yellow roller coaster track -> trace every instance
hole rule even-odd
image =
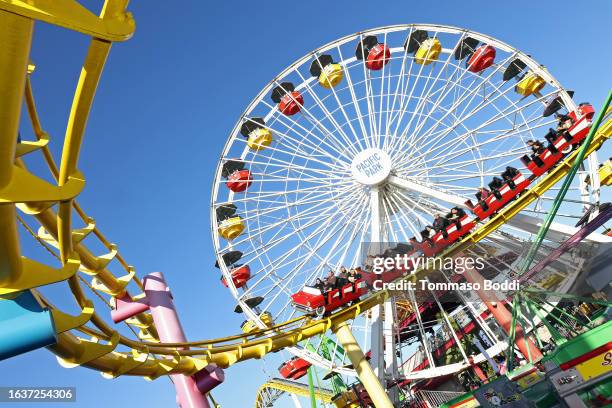
[[[211,362],[226,367],[247,359],[264,357],[268,353],[292,346],[305,339],[342,327],[342,323],[350,320],[389,297],[386,291],[374,293],[359,303],[318,321],[304,316],[261,331],[217,339],[183,343],[159,343],[150,313],[143,313],[128,321],[129,326],[139,330],[138,340],[127,338],[111,327],[97,314],[81,285],[83,281],[97,296],[119,296],[127,292],[128,283],[142,292],[142,284],[135,274],[135,270],[122,258],[116,246],[108,241],[75,200],[85,183],[83,174],[79,172],[77,164],[88,117],[100,76],[113,41],[120,41],[131,37],[135,24],[126,9],[127,0],[106,0],[99,18],[70,0],[32,0],[26,1],[0,0],[0,112],[0,295],[9,297],[31,289],[52,312],[59,341],[50,347],[64,365],[72,367],[81,365],[101,371],[105,376],[134,375],[152,379],[169,374],[193,374]],[[47,146],[49,136],[43,129],[38,117],[29,76],[35,68],[28,60],[34,22],[34,18],[91,35],[92,40],[81,72],[67,126],[60,166],[56,165]],[[576,157],[575,151],[528,191],[485,224],[443,254],[449,256],[459,253],[490,234],[531,203],[564,177]],[[41,243],[58,247],[62,267],[54,268],[21,256],[18,240],[16,207],[38,221],[42,229],[37,233],[29,229]],[[35,288],[66,280],[82,312],[77,316],[66,315],[39,295]],[[28,171],[20,157],[38,150],[42,152],[56,184],[49,183]],[[17,143],[20,110],[24,98],[37,140]],[[612,135],[612,120],[608,118],[589,146],[587,154],[594,152]],[[87,235],[95,236],[108,251],[107,255],[95,256],[82,242]],[[107,268],[111,260],[117,260],[126,273],[118,278]],[[85,226],[76,229],[74,212]],[[87,282],[82,274],[91,276],[91,282]]]
[[[274,378],[264,384],[258,389],[255,405],[256,408],[262,408],[266,407],[264,397],[269,390],[276,390],[304,397],[310,397],[310,393],[308,385],[292,381],[276,378]],[[332,403],[332,399],[334,395],[332,391],[315,387],[314,391],[315,393],[315,398],[320,401],[327,404]]]

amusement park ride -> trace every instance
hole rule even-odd
[[[241,334],[219,339],[186,341],[164,275],[155,272],[141,279],[75,199],[85,186],[85,175],[78,170],[79,154],[96,89],[113,42],[129,40],[136,26],[124,0],[107,0],[99,17],[73,1],[0,0],[0,351],[1,360],[46,346],[64,367],[82,366],[100,371],[106,379],[129,375],[152,379],[171,375],[181,408],[217,406],[210,392],[225,380],[223,369],[248,359],[283,356],[277,378],[269,378],[254,397],[256,407],[270,407],[285,393],[300,407],[298,396],[310,398],[312,406],[359,407],[474,407],[479,406],[596,407],[612,404],[612,324],[609,319],[610,274],[605,268],[606,247],[612,240],[604,225],[612,216],[612,207],[602,201],[602,190],[612,183],[610,159],[600,165],[596,153],[612,134],[609,96],[603,107],[577,103],[552,75],[528,55],[492,37],[463,29],[437,25],[400,25],[364,31],[330,42],[296,61],[279,74],[251,101],[226,140],[213,182],[211,220],[214,248],[222,282],[245,317]],[[36,20],[90,35],[91,41],[74,96],[59,166],[48,148],[49,138],[37,113],[31,76],[37,74],[29,53]],[[456,282],[519,280],[522,289],[500,296],[481,291],[433,290],[421,293],[374,290],[376,280],[388,283],[401,279]],[[368,263],[384,254],[449,258],[483,257],[485,270],[466,269],[465,273],[442,272],[428,266],[373,272]],[[18,243],[18,225],[60,262],[57,268],[23,256]],[[39,288],[66,283],[81,311],[77,316],[62,312]],[[317,278],[344,267],[358,271],[358,276],[327,290],[313,286]],[[462,215],[430,236],[420,235],[436,214],[444,214],[458,208]],[[28,170],[24,156],[42,156],[54,183]],[[24,100],[36,140],[18,138]],[[474,193],[512,166],[516,170],[473,203]],[[95,309],[90,294],[109,306],[109,310]],[[541,148],[529,149],[527,139],[542,139]],[[107,254],[94,255],[91,244],[105,246]]]

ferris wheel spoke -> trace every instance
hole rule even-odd
[[[414,214],[410,215],[405,210],[410,210],[408,206],[403,205],[404,203],[399,194],[391,194],[384,197],[391,203],[391,208],[395,208],[399,212],[399,216],[395,220],[397,225],[401,228],[405,243],[409,240],[409,235],[402,226],[407,225],[413,236],[417,236],[419,233],[419,231],[415,224],[416,220]]]
[[[431,64],[433,70],[434,67],[438,69],[438,73],[428,89],[429,78],[423,87],[416,106],[410,119],[401,135],[400,140],[405,136],[411,127],[412,123],[416,119],[415,129],[413,133],[418,133],[419,129],[424,125],[420,124],[425,122],[423,112],[424,107],[427,105],[426,101],[430,101],[430,96],[440,93],[436,101],[428,111],[431,112],[435,111],[444,98],[456,84],[450,81],[450,78],[446,78],[442,87],[437,90],[434,94],[432,92],[438,83],[441,76],[449,65],[453,54],[452,52],[448,52],[448,57],[442,66],[438,66],[436,62]],[[460,43],[463,37],[460,37],[452,49],[454,50]],[[455,65],[455,70],[451,77],[459,69],[458,65],[452,64]],[[452,84],[451,88],[447,91],[446,90],[451,82]],[[463,70],[462,75],[468,70]],[[410,143],[409,139],[406,143]],[[433,37],[436,38],[437,34]]]
[[[274,265],[265,265],[268,267],[261,269],[264,273],[255,284],[254,287],[264,279],[265,279],[271,274],[276,272],[276,271],[282,263],[302,247],[300,246],[296,246],[285,253],[278,259]],[[327,217],[324,222],[319,225],[314,231],[310,232],[306,238],[308,240],[316,236],[330,226],[334,221],[334,217]],[[267,249],[268,250],[273,247],[286,240],[290,236],[285,236],[271,243]],[[337,228],[341,228],[342,223],[337,222],[331,230],[328,230],[328,234],[333,233]],[[359,204],[355,201],[347,207],[348,211]],[[307,225],[299,228],[299,230],[303,230],[308,226],[315,224],[316,220]],[[251,289],[243,294],[244,297],[250,295]],[[357,215],[353,213],[349,219],[350,220]],[[344,224],[345,226],[351,223],[349,221]],[[298,268],[294,268],[296,274]],[[326,215],[326,213],[322,213],[322,215]],[[310,258],[306,258],[307,262]],[[320,218],[318,218],[319,222]]]
[[[306,277],[304,281],[308,282],[312,281],[314,277],[322,272],[322,270],[328,263],[330,255],[337,252],[339,243],[347,240],[340,240],[344,238],[344,234],[352,223],[348,222],[341,227],[337,225],[337,227],[328,232],[326,236],[320,238],[315,245],[315,247],[311,250],[310,255],[314,254],[318,250],[336,235],[336,232],[340,232],[336,241],[332,244],[332,248],[328,251],[328,255],[323,259],[310,275]],[[297,277],[299,272],[312,257],[309,256],[295,268],[285,276],[284,283],[280,283],[282,288],[285,288]],[[277,288],[273,287],[263,295],[264,297]],[[271,305],[278,296],[278,293],[270,302]],[[354,226],[353,232],[358,231]],[[363,207],[360,216],[363,215]]]
[[[312,167],[307,167],[276,158],[272,157],[268,163],[257,161],[252,159],[246,162],[262,169],[263,173],[269,168],[275,168],[274,172],[286,171],[287,174],[301,172],[300,174],[306,174],[312,177],[318,177],[323,176],[325,177],[336,176],[344,174],[348,174],[348,170],[342,171],[336,171],[320,169]]]
[[[351,131],[354,137],[355,141],[358,145],[360,149],[364,149],[364,145],[362,145],[362,139],[358,136],[357,132],[353,126],[352,122],[348,115],[344,104],[341,102],[335,87],[331,87],[332,94],[337,104],[338,108],[342,113],[346,124],[347,124]],[[348,84],[347,89],[353,92],[352,86]],[[348,71],[348,67],[345,66],[345,70]],[[364,134],[366,133],[361,133]]]
[[[439,165],[438,169],[443,169],[445,170],[437,171],[436,174],[430,174],[430,177],[434,177],[443,176],[450,171],[455,171],[463,168],[464,167],[473,165],[479,163],[484,165],[489,161],[497,160],[501,158],[510,158],[509,162],[515,161],[518,155],[527,151],[524,147],[521,147],[501,153],[488,156],[481,158],[459,161],[450,163],[446,162]],[[497,173],[491,172],[497,168],[493,166],[489,166],[486,171],[482,170],[477,172],[472,172],[471,176],[468,175],[467,178],[484,176],[497,175]],[[443,167],[445,164],[455,166],[457,166],[456,170],[449,167]],[[417,177],[427,171],[422,169],[422,172],[416,175]],[[465,179],[464,177],[459,177],[458,180]],[[454,174],[456,177],[458,174]]]
[[[442,87],[433,94],[432,94],[433,84],[428,93],[433,95],[439,94],[437,100],[432,104],[432,108],[428,112],[433,112],[437,110],[448,95],[459,86],[460,82],[468,72],[466,69],[462,69],[460,76],[453,81],[453,78],[461,68],[459,64],[450,64],[451,57],[454,53],[449,51],[448,57],[444,64],[444,67],[441,68],[435,83],[437,83],[438,79],[445,69],[447,69],[449,64],[453,66],[454,70],[447,78]],[[417,122],[411,136],[416,136],[425,124],[427,116],[418,116]],[[424,101],[430,98],[424,97],[421,102],[421,105],[417,112],[421,112],[425,105]],[[454,50],[460,44],[463,39],[463,35],[452,49]],[[477,79],[478,78],[474,78],[471,84],[467,86],[468,89],[473,86]],[[409,123],[402,134],[406,135],[411,123]],[[412,140],[407,140],[408,144],[412,142]]]
[[[266,127],[278,136],[281,136],[276,146],[269,146],[262,152],[258,152],[257,156],[261,157],[265,157],[265,151],[268,150],[271,152],[281,152],[286,154],[291,157],[296,154],[300,157],[316,161],[330,168],[335,168],[338,163],[343,164],[339,162],[337,157],[331,154],[320,146],[324,141],[311,131],[304,129],[308,133],[304,134],[296,131],[293,127],[286,124],[281,120],[265,125]],[[274,125],[276,123],[283,125],[301,139],[296,139],[287,132],[283,132]],[[314,160],[313,156],[316,151],[319,157],[331,159],[331,161]],[[284,147],[290,149],[290,151],[284,150],[277,147],[281,142]],[[249,141],[242,138],[238,138],[239,141],[246,145]],[[318,145],[311,142],[309,136],[320,142]],[[250,122],[256,124],[252,119],[246,119]],[[266,105],[271,109],[274,108],[270,105]]]
[[[264,171],[268,166],[283,167],[290,169],[301,169],[310,171],[315,173],[332,174],[337,174],[337,169],[341,169],[334,163],[325,161],[324,158],[329,158],[328,153],[325,155],[316,155],[312,152],[306,152],[292,146],[292,145],[286,143],[282,146],[291,150],[288,150],[278,147],[279,145],[268,147],[269,151],[265,154],[254,155],[250,158],[246,159],[248,163],[257,164],[263,167]],[[305,163],[312,162],[325,167],[323,169],[317,168],[309,168],[295,164],[295,163],[290,164],[286,163],[286,160],[273,156],[274,153],[286,155],[294,160],[296,157],[304,160]],[[260,161],[268,158],[268,162]],[[337,158],[330,156],[335,160]],[[274,164],[270,163],[274,160]],[[256,158],[261,160],[255,160]]]
[[[225,203],[238,203],[243,202],[256,201],[275,197],[279,197],[283,198],[286,194],[305,194],[313,192],[324,192],[333,193],[328,189],[318,185],[316,186],[306,187],[297,189],[282,191],[250,191],[247,197],[241,198],[235,198],[230,201],[226,201]],[[344,188],[349,189],[353,183],[350,181],[345,181],[347,182],[340,183],[336,186],[344,186]]]
[[[461,143],[466,141],[465,138],[469,137],[469,134],[465,134],[453,144],[448,143],[445,150],[440,150],[436,152],[438,154],[432,154],[430,158],[425,159],[423,155],[418,158],[423,160],[421,164],[434,163],[426,168],[429,169],[434,169],[438,166],[442,166],[450,161],[454,158],[463,156],[464,154],[469,153],[475,149],[483,147],[493,143],[497,145],[509,138],[516,136],[519,132],[508,132],[510,133],[500,135],[489,139],[488,140],[470,145],[468,144],[465,148],[457,150],[462,144]],[[522,148],[526,151],[526,145]],[[443,161],[443,159],[451,158],[448,160]]]
[[[407,179],[396,176],[391,176],[389,179],[390,184],[402,189],[426,195],[441,201],[449,203],[453,205],[465,206],[465,199],[462,197],[449,194],[443,191],[432,188],[424,184],[416,183]]]
[[[531,105],[538,102],[535,100],[520,107],[518,107],[513,110],[499,114],[495,115],[475,128],[471,131],[474,132],[495,122],[501,118],[505,114],[511,114],[516,112],[521,109]],[[423,147],[427,152],[420,155],[417,159],[425,154],[431,154],[435,151],[437,151],[444,147],[448,148],[458,141],[452,140],[448,141],[441,145],[435,144],[429,147],[429,144],[434,140],[426,142],[426,143]],[[459,140],[469,136],[469,133],[464,133],[459,136]],[[443,133],[447,134],[452,131],[454,127],[448,129]],[[468,116],[474,115],[475,111],[466,116],[461,119],[466,120]],[[437,141],[441,141],[441,138],[438,138]],[[479,109],[482,109],[482,105]]]
[[[394,210],[403,213],[403,209],[398,203],[393,194],[386,194],[384,197],[384,205],[386,213],[386,216],[390,223],[393,223],[393,219],[392,215]],[[412,232],[414,237],[418,232],[412,221],[409,217],[404,217],[404,223],[400,222],[401,220],[397,218],[394,220],[398,230],[402,237],[404,242],[406,242],[409,240],[410,234],[407,234],[404,225],[407,225]],[[395,228],[389,228],[392,233],[394,242],[400,242],[399,237],[395,233]]]
[[[370,139],[376,136],[378,132],[377,132],[375,120],[375,111],[372,105],[372,102],[370,94],[371,89],[372,89],[369,70],[366,69],[366,63],[367,55],[365,55],[365,49],[366,48],[362,47],[362,56],[360,65],[363,71],[363,76],[365,80],[365,85],[364,85],[366,104],[368,113],[369,131],[368,136],[365,141],[374,139]],[[359,36],[359,42],[362,42],[364,38],[362,33]],[[373,144],[367,143],[368,147],[373,147]]]
[[[296,100],[294,96],[290,93],[285,94],[289,96],[292,101],[300,106],[300,112],[304,118],[308,121],[320,131],[325,138],[329,137],[336,144],[338,148],[342,149],[343,145],[339,144],[339,140],[334,137],[332,132],[323,125],[322,121],[316,118],[312,113],[308,107]],[[294,123],[297,126],[308,132],[306,129],[301,126],[298,122],[294,120],[292,116],[283,115],[282,117],[287,119]],[[302,84],[303,88],[309,88],[309,80],[305,80]],[[277,86],[282,88],[284,86],[277,80],[273,81]],[[340,131],[342,129],[337,129]],[[281,117],[279,113],[279,117]]]
[[[318,122],[313,123],[307,113],[301,116],[301,117],[314,127],[309,130],[306,128],[291,116],[288,116],[278,113],[268,127],[278,133],[286,137],[288,133],[284,132],[280,132],[277,128],[273,127],[273,123],[279,123],[296,134],[304,140],[309,140],[308,135],[334,151],[338,154],[342,154],[343,146],[336,144],[331,144],[327,141],[334,142],[338,141],[327,131],[322,131],[320,127],[316,125]],[[277,109],[276,107],[266,102],[261,102],[271,110]],[[330,157],[335,158],[336,161],[342,161],[337,157],[330,155]],[[317,129],[321,134],[320,136],[312,130]],[[306,133],[303,134],[298,132],[296,129],[297,128]],[[285,122],[287,121],[291,122],[291,126]]]
[[[416,129],[412,132],[411,139],[406,142],[412,144],[414,140],[427,138],[432,131],[436,129],[439,125],[450,113],[455,111],[467,98],[471,96],[470,102],[477,94],[477,93],[480,86],[475,86],[478,81],[479,77],[474,77],[469,85],[465,87],[464,91],[457,101],[456,99],[444,115],[433,124],[428,131],[421,135],[421,131],[426,122],[423,122],[420,128]],[[464,75],[468,72],[467,69],[463,69],[461,76],[453,82],[453,85],[437,99],[436,106],[432,111],[438,108],[438,107],[444,100],[458,86]],[[506,60],[501,63],[490,73],[486,77],[482,77],[480,83],[481,85],[488,82],[499,70],[501,66],[510,61],[513,56],[509,56]],[[405,136],[406,129],[402,135]]]
[[[256,247],[252,250],[244,254],[245,256],[264,249],[268,250],[282,242],[287,240],[293,237],[293,235],[299,235],[301,231],[315,224],[326,216],[329,212],[333,210],[333,205],[322,210],[317,211],[316,209],[311,211],[313,220],[301,226],[299,230],[295,230],[288,234],[283,235],[281,239],[271,240],[266,241],[266,243],[259,247]],[[339,211],[344,210],[347,202],[351,202],[352,196],[348,196],[348,198],[338,209]],[[277,231],[276,236],[280,235],[280,231]],[[331,222],[330,220],[326,220],[326,222]],[[295,249],[299,249],[297,245]],[[316,213],[320,216],[315,216]],[[302,213],[302,218],[304,218]],[[284,221],[288,221],[287,219]]]
[[[327,196],[327,191],[326,193],[303,197],[301,199],[294,201],[278,201],[270,202],[270,204],[276,204],[276,206],[272,206],[253,209],[246,208],[245,211],[246,215],[243,219],[243,221],[248,221],[252,218],[262,217],[278,211],[282,213],[280,216],[286,217],[288,209],[297,207],[298,206],[303,206],[317,204],[324,204],[332,202],[334,198],[321,198]]]
[[[358,119],[362,134],[362,139],[364,139],[364,143],[368,148],[367,138],[365,137],[368,133],[365,126],[362,115],[360,106],[355,92],[355,88],[352,81],[349,68],[345,63],[346,71],[345,69],[347,83],[353,106],[357,114]],[[336,47],[340,58],[343,62],[345,61],[340,46]]]
[[[393,134],[397,134],[400,125],[402,121],[404,115],[407,111],[410,105],[414,91],[417,86],[422,75],[423,70],[425,66],[424,64],[420,64],[418,72],[408,95],[402,102],[405,100],[405,104],[400,103],[399,109],[399,113],[396,125],[393,131]],[[411,62],[411,67],[409,73],[411,76],[412,68],[413,64]],[[408,80],[406,86],[408,86],[410,82]],[[414,58],[411,57],[411,60],[414,61]],[[405,89],[404,94],[406,93],[407,89]]]
[[[389,99],[391,74],[392,66],[391,64],[384,64],[383,67],[380,79],[379,106],[378,112],[379,112],[378,118],[377,131],[376,147],[381,147],[383,143],[381,143],[382,138],[387,136],[381,134],[383,125],[383,101],[387,100],[386,101],[386,105],[388,106]],[[383,44],[387,44],[388,40],[388,34],[384,33]],[[385,99],[385,85],[387,85],[387,94]]]
[[[412,199],[409,195],[404,193],[405,192],[398,191],[395,195],[400,201],[406,204],[405,208],[412,213],[415,219],[418,220],[421,229],[430,222],[430,219],[433,214],[429,212],[429,210],[423,212],[423,211],[420,207],[416,206],[416,201]],[[415,225],[415,236],[419,236],[420,232],[418,228]],[[418,209],[422,212],[420,213],[414,210]],[[425,218],[424,215],[427,215],[428,218]]]
[[[393,114],[396,102],[398,98],[399,90],[402,89],[400,98],[404,96],[405,92],[404,83],[404,78],[409,78],[411,77],[404,74],[406,66],[407,57],[408,53],[403,51],[402,56],[402,60],[400,66],[400,71],[397,78],[395,90],[393,93],[393,100],[391,106],[388,110],[388,114],[386,120],[386,126],[385,135],[390,135],[390,128],[392,121]],[[414,60],[412,58],[410,61],[410,66],[408,72],[411,71]],[[414,29],[411,28],[408,34],[408,38],[413,33]],[[383,148],[388,147],[384,143]]]
[[[318,218],[317,215],[321,211],[320,207],[324,204],[331,203],[336,200],[331,199],[329,200],[323,201],[315,206],[311,206],[308,210],[303,211],[299,216],[295,215],[291,215],[287,217],[280,218],[280,221],[275,222],[271,224],[266,225],[263,227],[253,229],[249,229],[249,233],[250,237],[258,235],[268,231],[273,228],[280,228],[284,224],[288,222],[294,218],[304,218],[309,217]],[[240,243],[248,237],[241,239],[232,241],[237,244]],[[333,209],[334,205],[326,207],[329,210]]]
[[[313,89],[300,72],[296,70],[295,72],[299,75],[306,84],[306,88],[315,101],[315,102],[320,108],[324,113],[325,115],[334,126],[338,134],[342,137],[343,141],[348,145],[346,146],[352,147],[352,142],[348,136],[329,110]],[[353,128],[351,126],[355,140],[357,140],[357,136],[355,133]],[[356,153],[358,152],[353,147],[353,152]],[[335,90],[332,86],[332,90],[335,94]],[[346,119],[346,113],[345,116]]]
[[[466,99],[470,98],[461,113],[461,119],[455,123],[463,122],[483,109],[491,102],[513,88],[509,88],[502,92],[494,98],[485,99],[478,105],[467,115],[465,115],[465,111],[478,94],[480,86],[469,88],[462,94],[458,100],[453,103],[446,113],[431,126],[426,132],[422,133],[419,131],[414,133],[414,138],[427,139],[431,134],[442,122],[449,114],[459,108]],[[501,63],[499,66],[484,79],[480,83],[482,84],[491,79],[494,74],[499,70],[502,65]],[[492,93],[495,93],[507,83],[501,80]],[[510,60],[510,56],[506,61]]]

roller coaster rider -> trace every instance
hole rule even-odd
[[[436,214],[433,223],[433,229],[437,232],[441,232],[444,239],[448,239],[448,233],[446,229],[449,226],[450,222],[447,218],[441,216],[441,214]]]
[[[502,200],[502,196],[499,190],[499,189],[503,187],[503,183],[504,184],[502,179],[496,176],[494,176],[492,180],[488,183],[488,185],[492,193],[498,200]]]
[[[507,166],[505,170],[501,175],[503,180],[507,183],[510,188],[514,190],[516,186],[513,179],[519,174],[519,172],[516,168],[509,166]]]
[[[454,222],[458,231],[461,229],[461,218],[463,218],[466,214],[464,210],[462,208],[458,207],[453,207],[450,211],[446,216],[446,217],[449,221],[450,222]]]

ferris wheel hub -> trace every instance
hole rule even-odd
[[[391,160],[387,153],[377,148],[368,148],[358,153],[353,159],[351,165],[351,170],[353,178],[358,182],[364,185],[373,186],[383,183],[388,177],[392,169]]]

